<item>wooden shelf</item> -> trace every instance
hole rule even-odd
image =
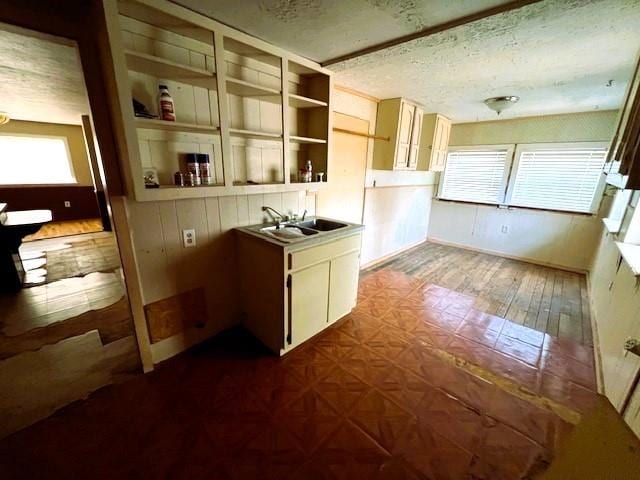
[[[298,136],[293,136],[293,135],[289,137],[290,141],[295,143],[310,144],[325,144],[328,142],[324,139],[321,139],[308,137]]]
[[[289,94],[289,106],[296,108],[308,108],[327,107],[327,102],[325,102],[311,98],[302,96],[295,94]]]
[[[266,132],[240,129],[230,128],[229,132],[231,136],[238,136],[247,138],[251,138],[265,140],[279,140],[283,138],[282,134]]]
[[[129,50],[125,50],[125,54],[127,61],[128,68],[134,71],[155,76],[161,78],[169,79],[204,87],[213,90],[217,88],[215,80],[215,74],[207,70],[185,65],[152,55]]]
[[[172,131],[192,132],[214,134],[219,134],[219,127],[208,125],[200,125],[181,122],[172,122],[156,119],[135,118],[135,123],[137,128],[142,128],[163,130]]]
[[[272,103],[281,103],[281,91],[242,80],[233,78],[227,78],[227,93],[245,97],[255,97],[260,100]]]

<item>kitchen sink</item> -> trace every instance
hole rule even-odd
[[[277,238],[280,240],[287,242],[291,242],[304,239],[309,236],[316,235],[320,232],[309,228],[303,225],[286,225],[284,226],[272,226],[261,228],[260,232]]]
[[[318,218],[310,220],[296,223],[296,226],[311,229],[318,231],[330,231],[346,227],[349,225],[342,223]]]

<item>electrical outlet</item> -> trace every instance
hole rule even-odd
[[[195,229],[184,229],[186,230],[182,230],[183,238],[183,246],[186,248],[195,247],[196,245],[196,236]]]
[[[503,234],[507,234],[509,231],[509,227],[507,225],[503,225],[501,229],[501,231]]]
[[[64,207],[66,208],[70,208],[71,206],[71,202],[69,201],[64,201]]]

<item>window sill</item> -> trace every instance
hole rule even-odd
[[[635,276],[640,276],[640,246],[621,242],[615,242],[616,245],[625,262],[627,263]]]
[[[594,217],[597,213],[581,212],[577,212],[558,210],[540,208],[519,206],[487,203],[469,201],[459,200],[453,200],[439,197],[435,197],[436,200],[444,202],[457,203],[469,205],[486,206],[506,210],[528,210],[532,211],[545,212],[568,215]]]
[[[602,221],[605,226],[605,227],[609,233],[615,234],[619,233],[620,230],[622,225],[622,219],[618,220],[616,220],[609,218],[603,218]]]

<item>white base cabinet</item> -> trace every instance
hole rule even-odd
[[[281,355],[301,344],[350,312],[356,306],[359,274],[361,235],[359,231],[342,236],[334,236],[321,243],[302,244],[283,246],[275,244],[253,235],[237,232],[240,275],[242,315],[244,326],[273,351]]]

